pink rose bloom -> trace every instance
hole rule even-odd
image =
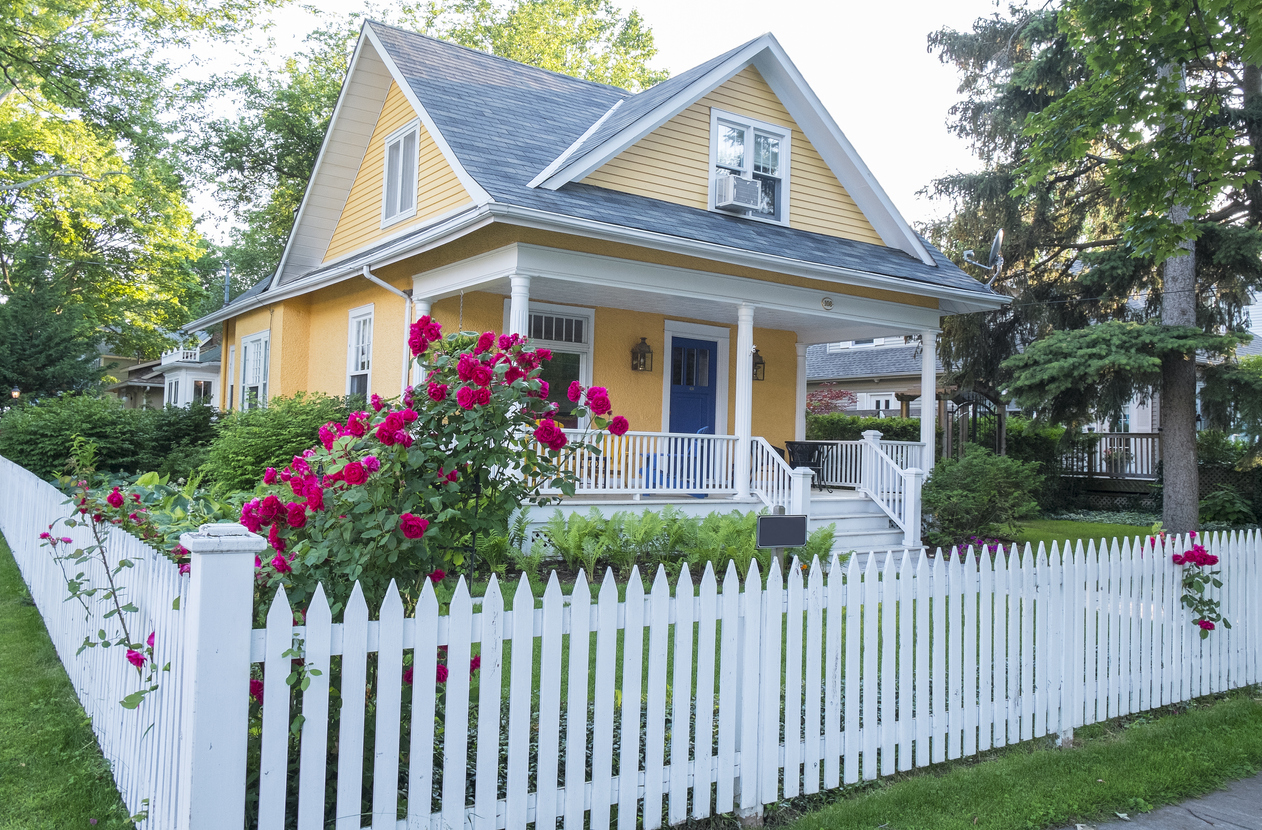
[[[121,507],[124,502],[124,496],[120,492],[118,487],[115,487],[111,493],[105,498],[108,504],[115,508]]]
[[[383,423],[378,426],[375,434],[377,439],[383,444],[389,446],[394,445],[394,433],[397,431],[391,429],[388,424]]]
[[[539,362],[550,361],[553,355],[550,349],[541,347],[534,350],[535,360]]]
[[[412,436],[404,430],[400,430],[395,433],[394,439],[395,443],[404,447],[405,449],[410,447],[413,442]]]
[[[272,559],[270,563],[277,572],[283,574],[292,573],[292,568],[288,559],[286,559],[280,551]]]
[[[548,397],[550,387],[547,381],[541,379],[539,380],[540,388],[536,395],[537,397],[542,400]]]
[[[435,402],[441,402],[447,399],[449,389],[448,385],[438,383],[431,381],[428,386],[427,393],[430,399]]]
[[[182,575],[186,575],[191,573],[191,565],[188,563],[183,563],[179,565],[179,573]]]
[[[286,506],[287,520],[290,526],[294,528],[300,528],[304,526],[307,520],[305,509],[305,505],[297,502],[291,502]]]
[[[398,431],[405,426],[404,416],[398,411],[391,411],[387,416],[384,423],[391,431]]]
[[[404,536],[409,539],[418,539],[422,537],[426,531],[429,525],[428,520],[417,516],[411,513],[403,513],[400,518],[399,527]]]
[[[337,436],[335,429],[336,425],[330,422],[323,425],[318,429],[319,440],[326,450],[331,450],[334,442]]]
[[[263,705],[264,684],[260,679],[251,678],[249,682],[249,691],[250,697],[254,699],[258,704]]]
[[[498,339],[498,347],[502,350],[507,350],[516,344],[516,337],[519,335],[504,333]]]
[[[66,544],[72,544],[74,540],[70,537],[61,537],[60,541]]]
[[[504,378],[504,383],[510,384],[525,377],[527,373],[515,366],[511,366],[506,372]]]
[[[534,435],[539,442],[554,450],[559,450],[565,446],[568,440],[559,426],[551,419],[545,419],[535,428]]]
[[[427,339],[433,343],[442,339],[441,324],[431,321],[426,325],[424,333]]]
[[[494,371],[489,366],[479,365],[473,369],[472,376],[472,380],[478,385],[484,387],[489,385],[494,380]]]
[[[46,531],[39,534],[39,538],[45,540],[49,540],[52,538],[51,533]]]
[[[368,416],[366,412],[355,412],[348,418],[347,429],[348,433],[357,437],[362,437],[366,434],[368,426]]]
[[[375,393],[371,395],[370,404],[374,411],[380,412],[383,407],[383,404],[380,396]]]
[[[475,403],[475,399],[474,390],[468,386],[462,386],[457,393],[457,402],[460,407],[467,410],[472,409]]]
[[[272,467],[267,467],[263,479],[264,483],[268,485],[272,485],[276,483],[277,479],[277,471]]]
[[[493,332],[487,331],[480,335],[474,349],[474,355],[478,355],[490,349],[495,343],[496,338]]]
[[[149,648],[153,648],[155,640],[155,636],[156,632],[151,632],[147,639],[146,643]]]
[[[370,473],[377,472],[380,468],[380,462],[375,455],[368,455],[363,460],[363,464],[366,470]]]
[[[474,399],[476,404],[480,406],[485,406],[489,404],[491,400],[491,390],[488,388],[481,388],[474,390]]]
[[[403,670],[402,677],[403,682],[407,685],[412,685],[413,681],[414,671],[413,667],[409,666]]]
[[[436,569],[428,575],[428,577],[432,583],[437,583],[444,579],[446,575],[442,569]]]
[[[583,394],[583,388],[579,381],[576,380],[571,382],[567,390],[567,398],[572,402],[577,403],[581,398]]]
[[[612,407],[606,389],[602,387],[592,387],[587,392],[587,404],[594,414],[599,416],[606,414],[611,411]]]
[[[243,505],[240,519],[240,523],[253,533],[258,533],[262,526],[262,522],[259,516],[258,512],[260,505],[260,501],[256,498]]]
[[[481,661],[480,655],[474,655],[470,661],[470,674],[471,676],[480,669]]]
[[[466,353],[460,355],[457,365],[457,374],[461,381],[468,381],[472,379],[474,369],[481,364],[471,355]]]
[[[439,684],[443,684],[447,682],[449,674],[447,666],[444,664],[440,663],[436,665],[436,682]]]
[[[274,494],[269,494],[261,503],[258,508],[258,515],[260,520],[263,525],[267,525],[272,523],[280,513],[282,505],[278,497]]]
[[[429,340],[425,335],[425,327],[418,322],[411,325],[408,339],[409,347],[413,356],[418,356],[426,351],[429,344]]]
[[[403,409],[400,414],[405,425],[406,424],[410,424],[417,420],[419,416],[412,408]]]
[[[366,482],[368,475],[367,471],[361,463],[357,462],[350,462],[344,467],[342,472],[344,480],[350,485],[360,485]]]
[[[273,524],[269,531],[268,538],[268,544],[279,553],[283,552],[286,547],[285,541],[279,537],[278,524]]]
[[[608,427],[608,431],[615,436],[622,436],[629,430],[629,423],[625,417],[620,415],[613,418]]]
[[[324,508],[323,495],[323,489],[318,485],[313,485],[307,488],[307,507],[314,511],[322,511]]]
[[[128,649],[126,653],[126,659],[134,666],[138,668],[142,667],[146,659],[142,653],[132,649]]]

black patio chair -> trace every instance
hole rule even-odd
[[[785,446],[789,465],[794,468],[803,467],[811,469],[813,474],[812,488],[825,489],[831,493],[833,489],[823,484],[823,461],[826,447],[822,443],[803,441],[786,441]]]

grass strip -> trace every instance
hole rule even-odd
[[[1037,830],[1117,817],[1117,812],[1133,815],[1211,792],[1230,781],[1255,773],[1262,765],[1262,704],[1257,687],[1141,715],[1115,720],[1076,730],[1074,747],[1056,748],[1049,737],[916,773],[909,773],[850,790],[830,805],[803,815],[808,805],[785,804],[768,823],[791,826],[794,830],[863,828],[893,830]]]
[[[102,830],[133,827],[88,722],[50,640],[38,610],[32,602],[8,546],[0,538],[0,827],[4,830],[61,830],[92,827]]]
[[[1151,532],[1151,528],[1117,524],[1092,523],[1063,520],[1036,519],[1021,523],[1017,541],[1023,544],[1029,542],[1036,550],[1039,542],[1043,542],[1049,551],[1054,541],[1063,549],[1066,540],[1073,542],[1082,541],[1085,549],[1088,542],[1094,540],[1098,545],[1101,538],[1107,539],[1111,543],[1114,538],[1118,538],[1119,546],[1124,539],[1138,536],[1147,537]]]

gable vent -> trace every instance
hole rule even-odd
[[[531,313],[529,317],[529,335],[532,340],[543,340],[568,343],[586,343],[586,320],[581,317],[573,317],[553,314]]]

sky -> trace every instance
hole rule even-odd
[[[994,0],[903,0],[897,4],[824,0],[646,0],[614,1],[624,9],[637,8],[653,32],[659,53],[651,65],[676,74],[768,31],[773,33],[907,220],[920,222],[942,212],[944,207],[914,194],[937,176],[976,166],[965,143],[946,132],[947,110],[956,99],[957,74],[926,51],[926,35],[940,27],[968,28],[976,18],[996,11]],[[295,5],[272,15],[275,24],[270,33],[280,54],[295,51],[317,19]],[[333,13],[347,13],[363,8],[359,0],[307,0],[310,7]],[[232,57],[227,55],[204,64],[210,71],[231,69]]]

